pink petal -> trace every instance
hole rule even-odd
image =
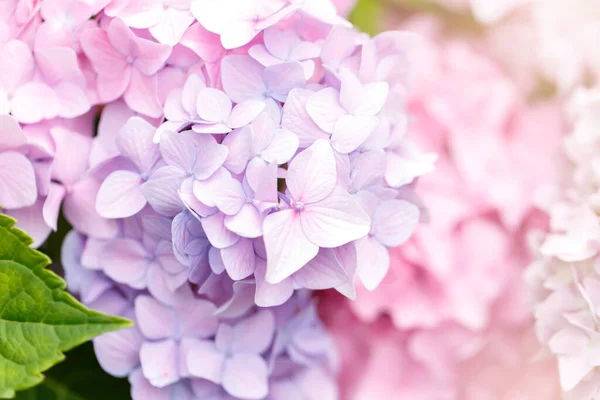
[[[317,246],[331,248],[340,246],[363,237],[368,234],[371,227],[371,221],[369,217],[354,198],[343,189],[336,186],[332,193],[324,199],[318,202],[306,205],[304,209],[300,214],[303,230],[307,238]]]
[[[236,280],[240,280],[246,278],[254,273],[256,257],[254,251],[252,240],[243,238],[235,244],[221,250],[221,256],[226,270],[231,279]]]
[[[91,107],[90,103],[83,88],[68,82],[64,82],[55,86],[54,90],[60,101],[60,107],[58,115],[64,118],[74,118],[82,115],[89,111]]]
[[[160,151],[163,158],[167,164],[178,167],[184,171],[189,171],[194,168],[196,160],[196,151],[193,143],[186,134],[185,135],[173,132],[166,132],[161,135],[160,142]]]
[[[264,45],[260,44],[257,44],[248,49],[248,54],[253,58],[260,63],[265,67],[281,63],[282,60],[274,56],[268,51]]]
[[[263,33],[263,37],[267,50],[280,60],[284,60],[288,59],[291,51],[293,49],[301,42],[295,30],[280,29],[273,27],[266,29]]]
[[[388,96],[389,84],[385,82],[366,83],[363,87],[363,96],[361,96],[361,104],[353,110],[354,115],[369,116],[373,116],[379,113],[383,108]]]
[[[174,387],[173,386],[163,389],[153,386],[143,375],[141,368],[138,368],[129,374],[128,380],[131,386],[130,393],[131,397],[137,399],[169,400],[172,395],[169,389]],[[182,392],[177,395],[183,396]]]
[[[66,218],[77,230],[87,235],[93,236],[97,238],[113,238],[118,232],[117,220],[103,218],[98,214],[95,208],[97,194],[101,185],[92,177],[88,177],[78,181],[75,185],[72,186],[69,195],[64,199],[63,210]]]
[[[225,319],[232,319],[241,317],[245,314],[252,308],[253,304],[252,300],[254,296],[254,290],[255,288],[253,283],[244,279],[243,281],[237,281],[233,283],[233,296],[216,310],[215,315],[220,318]],[[217,331],[217,347],[220,347],[220,340],[224,338]],[[228,325],[221,324],[219,328],[221,329]],[[228,281],[229,279],[226,274],[224,276]]]
[[[290,62],[271,66],[266,68],[263,74],[263,78],[267,88],[269,96],[281,102],[285,102],[290,91],[296,88],[301,88],[305,87],[304,68],[300,62]]]
[[[257,312],[253,315],[242,320],[235,325],[233,331],[233,336],[231,340],[228,344],[232,352],[239,352],[259,354],[265,352],[270,346],[275,328],[275,318],[272,310],[262,310]]]
[[[357,257],[357,273],[363,284],[368,290],[374,290],[382,281],[389,270],[390,260],[388,249],[371,236],[367,236],[355,241]]]
[[[225,215],[219,212],[213,215],[206,217],[201,220],[202,226],[209,240],[214,247],[221,249],[231,246],[236,243],[240,239],[238,235],[230,231],[225,227],[224,222]]]
[[[88,168],[89,163],[88,158],[91,150],[92,142],[92,138],[88,136],[59,127],[49,130],[56,147],[54,160],[52,166],[52,177],[67,185],[75,183],[85,172]],[[75,148],[77,152],[77,156],[72,153]]]
[[[19,149],[22,145],[23,146],[27,144],[27,139],[19,124],[12,116],[8,115],[0,115],[0,151],[15,149]]]
[[[178,311],[179,333],[183,337],[206,338],[215,335],[219,321],[215,314],[216,310],[214,304],[209,301],[195,298],[191,298],[190,301],[181,305],[183,312]]]
[[[64,186],[53,182],[51,182],[49,191],[43,206],[43,215],[45,223],[56,232],[57,228],[57,224],[60,208],[61,203],[66,193],[66,190]]]
[[[177,334],[176,329],[176,319],[172,309],[165,306],[150,296],[146,295],[140,295],[135,300],[135,310],[137,325],[140,330],[147,339],[155,340],[168,338]]]
[[[266,217],[263,224],[264,238],[268,261],[266,275],[266,282],[274,284],[282,281],[304,266],[304,265],[318,254],[318,246],[310,242],[304,234],[298,213],[294,210],[290,209],[285,209],[271,214]]]
[[[193,185],[193,193],[197,200],[207,207],[217,207],[214,201],[218,188],[225,180],[231,179],[231,174],[226,168],[219,168],[214,174],[207,179],[203,180],[194,180]]]
[[[142,184],[141,191],[150,206],[157,212],[162,215],[169,216],[174,216],[184,209],[184,205],[181,200],[179,193],[182,184],[186,176],[182,170],[176,167],[168,166],[160,168],[154,172],[149,180]]]
[[[182,89],[172,89],[167,96],[164,106],[164,116],[168,121],[164,123],[170,123],[176,126],[180,124],[173,121],[183,121],[194,116],[195,112],[194,110],[190,115],[183,107],[182,104]]]
[[[179,380],[177,352],[178,352],[177,343],[173,340],[165,340],[157,342],[144,342],[140,350],[140,360],[144,377],[149,380],[152,385],[156,387],[162,388],[174,383]]]
[[[56,93],[48,86],[41,82],[30,82],[23,85],[17,89],[12,99],[11,110],[13,116],[21,123],[35,123],[45,119],[51,119],[57,116],[60,110],[60,100]]]
[[[105,30],[98,28],[84,31],[81,36],[81,46],[86,55],[90,60],[96,72],[103,74],[109,74],[113,77],[118,71],[122,71],[126,65],[126,56],[113,47]]]
[[[205,379],[215,383],[221,383],[222,377],[222,373],[225,361],[225,355],[218,350],[212,340],[208,341],[202,340],[186,340],[186,346],[188,350],[186,361],[187,368],[192,376]]]
[[[346,112],[341,106],[338,101],[339,94],[334,88],[325,88],[310,96],[307,101],[306,106],[306,111],[319,128],[328,133],[333,133],[335,128],[335,124],[340,117],[346,114]]]
[[[124,170],[114,172],[106,178],[99,190],[96,202],[96,210],[103,218],[125,218],[133,215],[140,211],[146,204],[146,200],[141,189],[142,180],[138,173]]]
[[[223,387],[231,396],[242,397],[248,399],[263,399],[268,393],[268,369],[267,364],[262,357],[250,354],[237,354],[226,361],[225,368],[223,374]]]
[[[34,240],[31,246],[36,248],[43,244],[51,232],[51,228],[44,221],[42,213],[42,209],[44,200],[39,196],[38,199],[32,206],[11,210],[4,210],[2,211],[17,220],[16,227],[24,231],[34,239]]]
[[[227,125],[233,129],[242,127],[251,123],[265,108],[265,102],[258,100],[246,100],[236,105],[233,109],[227,120]]]
[[[137,241],[130,239],[113,239],[105,248],[103,264],[104,272],[111,278],[120,283],[124,283],[136,289],[142,289],[146,287],[146,275],[148,267],[148,254],[145,248]]]
[[[35,58],[38,69],[42,74],[46,83],[51,86],[55,86],[62,82],[71,83],[79,87],[85,86],[85,78],[79,67],[76,54],[73,49],[66,47],[52,47],[39,49],[35,50]]]
[[[159,118],[162,114],[162,108],[158,98],[157,79],[157,75],[147,76],[141,73],[134,68],[131,72],[131,81],[124,95],[125,103],[135,111],[153,118]]]
[[[267,89],[263,81],[262,75],[264,68],[262,65],[250,57],[242,55],[230,55],[223,58],[221,65],[222,82],[224,90],[234,102],[239,103],[245,100],[255,99],[259,99],[263,97]]]
[[[373,216],[371,234],[387,247],[393,247],[398,246],[405,242],[411,236],[415,229],[419,220],[420,214],[419,208],[411,203],[403,200],[388,200],[381,204],[376,210]]]
[[[265,281],[266,267],[266,262],[261,259],[257,259],[255,272],[256,284],[255,303],[260,307],[271,307],[280,305],[286,302],[292,295],[294,291],[292,278],[286,279],[276,284],[271,284]]]
[[[196,179],[204,180],[216,173],[226,160],[228,155],[228,148],[222,144],[218,144],[212,136],[208,135],[195,135],[196,159],[196,163],[193,171]]]
[[[203,77],[199,75],[191,74],[187,79],[183,87],[181,94],[181,104],[188,116],[195,115],[196,111],[197,98],[202,89],[206,87],[206,83]]]
[[[99,74],[99,79],[96,81],[98,96],[101,101],[106,102],[114,101],[123,95],[130,84],[131,80],[132,69],[130,66],[126,66],[110,75],[103,75]]]
[[[156,128],[145,120],[137,116],[128,119],[119,132],[117,139],[117,144],[122,155],[126,157],[134,163],[138,168],[140,172],[148,173],[160,158],[161,156],[158,146],[153,141],[153,136]]]
[[[212,32],[210,32],[201,23],[194,23],[184,34],[180,42],[180,44],[192,50],[203,60],[207,63],[215,63],[221,59],[226,54],[226,50],[221,45],[219,36]],[[194,10],[197,3],[199,2],[196,1],[192,3],[192,10]],[[203,17],[207,15],[204,9],[202,9],[202,15]]]
[[[231,178],[222,182],[214,198],[217,208],[226,215],[234,215],[238,213],[246,202],[246,195],[242,186],[242,183],[235,179]]]
[[[273,139],[266,149],[261,152],[261,157],[266,161],[270,163],[272,162],[280,165],[289,161],[297,151],[299,145],[299,141],[298,137],[287,129],[277,129],[274,133]]]
[[[31,50],[24,42],[17,40],[13,40],[2,44],[2,50],[0,53],[0,86],[9,94],[14,93],[18,88],[31,79],[34,71],[34,62]]]
[[[268,164],[263,160],[259,158],[253,158],[247,165],[245,178],[248,185],[254,193],[254,200],[258,200],[262,203],[256,206],[261,211],[266,207],[270,208],[277,205],[277,164],[274,163]]]
[[[232,110],[232,103],[228,96],[223,92],[217,89],[211,88],[204,88],[199,93],[196,102],[196,110],[198,115],[204,120],[212,122],[226,122]]]
[[[345,154],[351,153],[359,147],[369,136],[376,128],[379,122],[377,117],[345,115],[339,118],[335,124],[334,130],[330,140],[333,148],[340,153]]]
[[[150,32],[155,39],[160,43],[161,43],[173,46],[177,44],[180,40],[189,26],[194,22],[194,18],[188,10],[179,10],[170,6],[163,11],[162,21],[149,29]]]
[[[298,154],[291,162],[287,171],[286,182],[289,190],[295,200],[306,204],[320,201],[330,194],[334,188],[337,180],[335,158],[330,145],[327,140],[320,139],[316,141],[307,149]]]
[[[293,275],[293,280],[302,287],[313,290],[329,289],[345,283],[349,279],[332,249],[320,249],[318,254],[302,268]]]
[[[313,92],[302,89],[293,89],[289,94],[286,102],[283,108],[282,127],[294,133],[299,138],[299,147],[304,148],[309,147],[316,139],[328,139],[329,135],[316,125],[306,110],[308,99],[312,96]]]
[[[37,196],[37,191],[35,175],[32,163],[22,154],[17,152],[9,151],[0,153],[0,205],[4,208],[20,208],[30,206],[36,202]]]
[[[224,223],[229,230],[245,238],[257,238],[263,235],[263,217],[253,204],[247,203],[242,206],[242,208],[234,215],[230,215],[226,216]]]
[[[94,348],[98,361],[103,369],[114,376],[121,377],[127,376],[133,369],[139,365],[139,352],[143,339],[139,331],[135,328],[129,328],[120,331],[104,334],[94,339]]]
[[[233,173],[236,174],[243,172],[251,156],[252,144],[252,132],[250,127],[244,127],[235,130],[225,137],[222,143],[228,150],[228,154],[224,166]]]

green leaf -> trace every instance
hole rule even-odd
[[[92,343],[88,342],[66,353],[66,360],[49,370],[43,383],[26,391],[17,392],[16,400],[131,400],[129,380],[122,378],[116,378],[109,375],[101,368],[96,359]]]
[[[62,352],[66,351],[100,334],[131,326],[131,322],[122,318],[109,316],[86,308],[65,291],[66,285],[64,280],[46,268],[50,263],[49,258],[28,246],[33,242],[31,238],[23,232],[13,227],[15,222],[12,218],[0,214],[0,398],[11,398],[15,396],[15,391],[25,389],[40,383],[43,379],[42,372],[64,359]]]
[[[350,22],[362,31],[372,36],[380,32],[380,24],[383,13],[383,8],[381,0],[359,0],[352,12],[349,18]]]

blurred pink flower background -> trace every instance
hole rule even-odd
[[[444,1],[456,11],[463,12],[471,7],[481,24],[495,24],[479,35],[459,34],[438,18],[418,12],[400,16],[399,28],[420,34],[407,56],[414,66],[405,104],[409,117],[405,133],[423,149],[439,154],[435,173],[419,178],[418,186],[427,210],[427,219],[408,243],[391,251],[392,267],[376,292],[359,288],[356,302],[351,302],[333,294],[325,294],[321,301],[321,314],[337,340],[342,356],[341,386],[344,399],[490,400],[561,399],[556,360],[538,340],[534,331],[533,302],[522,275],[533,258],[531,243],[549,229],[547,211],[562,181],[565,165],[562,144],[567,127],[562,96],[536,95],[535,90],[540,80],[553,78],[559,88],[571,85],[558,69],[574,67],[555,64],[554,75],[544,76],[538,60],[519,59],[521,54],[531,53],[519,47],[515,50],[508,32],[515,34],[514,21],[522,17],[524,2],[512,1],[495,8],[486,1]],[[386,26],[394,27],[394,15],[385,14]],[[512,48],[513,60],[501,57],[506,48]],[[533,37],[532,28],[520,24],[519,29]]]

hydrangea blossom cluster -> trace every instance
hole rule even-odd
[[[488,30],[489,46],[514,73],[519,81],[529,87],[536,84],[536,79],[540,74],[553,83],[565,94],[580,85],[589,83],[589,78],[597,79],[600,68],[600,58],[595,50],[595,45],[600,39],[600,5],[595,0],[579,0],[568,2],[557,0],[510,0],[499,2],[480,0],[438,0],[441,4],[463,11],[470,10],[478,21],[492,28]]]
[[[354,30],[329,0],[149,0],[47,0],[4,2],[0,7],[0,203],[40,245],[56,223],[60,208],[74,228],[62,248],[68,283],[85,304],[135,320],[136,328],[98,338],[94,344],[102,366],[113,375],[130,377],[133,399],[291,399],[336,399],[338,392],[331,378],[336,368],[331,344],[316,315],[310,291],[332,288],[354,299],[355,277],[371,290],[378,286],[390,266],[388,250],[407,241],[421,217],[420,203],[414,191],[417,178],[433,170],[434,154],[422,154],[406,136],[407,116],[404,107],[407,72],[406,50],[414,42],[412,35],[390,31],[371,38]]]
[[[324,303],[323,317],[343,349],[358,348],[356,352],[342,351],[342,384],[349,399],[390,398],[435,399],[556,399],[558,394],[553,359],[534,363],[533,358],[540,349],[533,334],[531,315],[522,274],[530,259],[525,232],[534,228],[545,228],[547,222],[539,201],[559,179],[562,120],[559,105],[553,102],[527,104],[523,96],[492,59],[480,53],[466,41],[442,39],[430,19],[413,19],[407,26],[430,37],[415,47],[409,57],[424,68],[416,72],[406,106],[411,116],[407,134],[419,142],[420,147],[439,154],[436,173],[420,178],[419,189],[428,207],[429,223],[421,225],[408,243],[391,251],[391,269],[376,292],[370,292],[359,286],[356,303],[330,299]],[[540,381],[517,379],[522,371],[527,371],[527,377],[538,376]],[[340,311],[344,304],[353,312],[345,315]],[[344,328],[349,325],[362,327],[350,330]],[[540,393],[540,387],[547,389],[548,393]],[[531,152],[534,143],[538,151]]]
[[[63,246],[63,261],[67,280],[73,292],[79,294],[86,304],[103,311],[128,317],[136,323],[135,327],[101,336],[94,340],[94,347],[101,366],[112,375],[130,378],[132,399],[167,399],[188,400],[221,399],[225,400],[246,399],[337,399],[338,391],[333,375],[336,368],[335,348],[316,315],[315,306],[308,291],[298,292],[282,306],[262,309],[254,305],[240,307],[230,300],[219,284],[203,290],[202,295],[194,294],[190,286],[180,290],[166,303],[148,293],[117,283],[95,268],[95,264],[102,255],[94,252],[91,239],[73,231],[67,237]],[[125,223],[132,226],[140,220],[134,217]]]
[[[537,335],[540,339],[558,359],[561,385],[567,399],[592,400],[600,397],[599,363],[595,344],[600,333],[597,320],[600,288],[600,277],[598,269],[598,242],[600,231],[597,202],[598,182],[597,164],[598,160],[597,148],[599,140],[598,110],[600,106],[600,91],[595,88],[577,90],[571,102],[571,116],[574,123],[573,130],[565,142],[565,151],[573,166],[566,191],[551,209],[551,233],[539,239],[538,258],[531,266],[528,272],[528,280],[536,302],[535,314]]]

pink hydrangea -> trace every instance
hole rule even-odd
[[[313,290],[334,289],[350,298],[356,297],[355,276],[372,290],[381,282],[389,268],[388,248],[406,243],[420,221],[421,207],[415,192],[418,178],[434,170],[435,154],[419,152],[417,144],[405,137],[407,113],[401,108],[409,69],[405,54],[414,37],[400,32],[387,32],[372,38],[353,29],[330,0],[96,0],[5,1],[0,10],[0,203],[39,244],[55,229],[60,210],[74,229],[63,243],[62,256],[69,285],[85,304],[136,320],[136,328],[100,337],[94,342],[100,364],[111,374],[130,378],[133,399],[282,399],[337,399],[335,350],[321,324],[311,298]],[[376,263],[365,262],[373,253]]]
[[[438,153],[436,173],[419,178],[419,192],[427,205],[427,223],[419,226],[414,236],[404,246],[390,250],[391,269],[376,291],[367,286],[358,288],[357,300],[346,304],[365,326],[367,333],[356,330],[349,331],[331,314],[324,315],[344,341],[354,344],[362,337],[372,337],[380,332],[390,332],[382,350],[378,339],[365,345],[368,362],[377,372],[353,377],[352,398],[384,397],[405,390],[410,398],[443,399],[516,398],[517,393],[524,398],[538,398],[530,382],[520,381],[513,388],[507,383],[524,371],[539,370],[541,380],[549,384],[548,398],[556,398],[558,392],[552,360],[530,365],[530,359],[540,348],[533,336],[526,289],[521,277],[530,257],[527,247],[526,231],[547,226],[540,200],[547,198],[549,189],[559,181],[562,120],[559,105],[552,102],[528,104],[518,89],[488,56],[480,54],[467,42],[433,36],[413,47],[409,57],[425,67],[416,73],[405,105],[411,118],[408,122],[408,136],[417,139],[421,148]],[[409,383],[390,378],[392,385],[379,376],[385,371],[402,377],[404,367],[416,375]],[[499,355],[493,349],[507,346],[514,349]],[[498,367],[496,382],[486,376]],[[345,374],[352,374],[353,362],[347,362]],[[422,21],[413,21],[408,25],[415,29],[421,26]],[[398,365],[398,372],[389,372],[389,365]],[[479,376],[475,386],[468,376]],[[385,396],[376,390],[387,390]]]
[[[600,391],[598,371],[598,356],[593,345],[598,340],[597,311],[600,279],[597,266],[600,231],[597,213],[597,197],[598,175],[595,166],[597,162],[599,90],[595,88],[578,90],[570,103],[573,130],[565,142],[565,152],[573,166],[564,192],[551,208],[551,232],[544,237],[540,237],[537,245],[538,257],[528,270],[527,278],[536,303],[535,311],[537,336],[558,360],[561,387],[565,393],[565,398],[588,400],[596,399]]]

